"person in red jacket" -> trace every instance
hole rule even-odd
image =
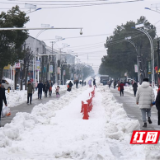
[[[124,84],[122,82],[119,84],[120,90],[120,97],[122,93],[123,97],[124,95]]]

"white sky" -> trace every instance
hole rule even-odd
[[[95,71],[98,71],[98,68],[101,62],[101,58],[106,54],[106,49],[104,48],[104,44],[107,36],[112,34],[114,29],[116,26],[131,20],[135,21],[142,16],[146,17],[150,23],[155,24],[160,33],[160,14],[144,9],[146,7],[151,7],[151,3],[152,4],[160,3],[160,0],[145,0],[138,2],[130,3],[114,4],[97,6],[74,8],[44,9],[43,8],[48,6],[43,6],[38,5],[37,8],[42,7],[42,9],[38,11],[28,14],[30,17],[30,22],[26,23],[26,27],[41,27],[41,24],[50,24],[51,26],[64,28],[67,27],[83,27],[83,34],[84,35],[80,36],[80,30],[49,30],[42,33],[38,38],[45,41],[48,46],[51,46],[51,40],[46,39],[55,39],[55,36],[60,36],[67,39],[63,41],[57,42],[53,47],[57,49],[61,47],[63,42],[71,46],[66,48],[65,47],[64,51],[73,50],[76,55],[77,53],[82,62],[85,62],[89,64],[92,64]],[[15,4],[5,4],[1,2],[15,3],[19,4],[27,0],[12,1],[0,0],[0,11],[7,11],[7,9],[1,9],[4,8],[9,8]],[[39,31],[30,31],[30,35],[35,37]],[[109,0],[106,2],[123,2],[128,0]],[[19,8],[24,8],[24,4],[21,4]],[[77,38],[66,38],[68,37],[79,37]],[[43,4],[48,3],[42,0]],[[84,37],[89,35],[93,35],[90,37]],[[94,35],[103,35],[101,36],[92,36]],[[32,4],[34,2],[27,2]],[[88,60],[86,59],[88,54]]]

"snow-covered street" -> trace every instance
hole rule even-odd
[[[42,104],[35,106],[31,114],[27,113],[18,113],[11,123],[6,125],[0,129],[0,136],[2,137],[0,141],[0,150],[1,152],[0,159],[14,159],[12,160],[21,159],[46,160],[61,159],[59,160],[68,159],[72,159],[76,160],[80,159],[87,160],[126,160],[130,159],[137,160],[141,160],[145,159],[144,147],[141,145],[130,145],[130,139],[133,130],[139,130],[139,124],[138,120],[133,120],[128,117],[121,104],[117,103],[112,94],[106,86],[99,86],[96,90],[95,96],[93,99],[93,109],[89,114],[89,120],[83,120],[81,110],[81,101],[87,99],[89,94],[93,89],[85,86],[66,94],[59,99],[55,100],[51,100],[44,105]]]

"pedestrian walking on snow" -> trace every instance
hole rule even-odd
[[[116,81],[114,81],[114,90],[116,87]]]
[[[69,91],[69,93],[72,89],[73,83],[70,81],[68,85],[68,87],[67,91]]]
[[[52,89],[53,83],[52,85],[51,79],[48,84],[49,86],[49,95],[50,97],[52,93]]]
[[[76,81],[76,88],[78,88],[78,83],[79,83],[77,79]]]
[[[108,82],[109,88],[111,87],[111,83],[113,82],[110,81]]]
[[[58,86],[57,85],[56,92],[56,97],[59,98],[60,96],[59,91],[60,87]]]
[[[34,89],[33,85],[32,85],[30,80],[29,79],[27,86],[27,103],[28,105],[30,101],[30,105],[32,102],[32,93],[34,93]]]
[[[94,79],[93,82],[93,86],[97,87],[96,84],[96,79]]]
[[[124,83],[121,82],[118,87],[120,88],[120,96],[123,95],[124,97]]]
[[[160,92],[159,90],[156,98],[156,107],[158,111],[158,125],[160,125]]]
[[[47,93],[49,89],[49,85],[46,81],[43,87],[43,90],[45,94],[45,97],[47,97]]]
[[[42,85],[41,80],[38,84],[37,89],[38,87],[38,99],[41,99],[42,95],[43,83]]]
[[[90,88],[91,86],[92,88],[92,80],[91,78],[88,82]]]
[[[144,123],[143,127],[147,127],[146,113],[147,113],[148,121],[151,124],[152,123],[151,118],[151,108],[153,105],[151,104],[155,101],[155,97],[154,92],[152,88],[149,83],[149,79],[148,78],[144,78],[142,84],[139,88],[137,92],[136,98],[136,102],[140,109],[142,114],[142,119]]]
[[[133,86],[134,96],[136,96],[136,94],[138,86],[136,82],[134,82]]]
[[[3,88],[3,90],[5,94],[5,89],[3,85],[1,85],[2,90]],[[3,107],[3,101],[2,103],[2,109]]]
[[[0,128],[1,126],[1,119],[2,107],[3,101],[5,104],[5,106],[7,106],[7,102],[5,94],[5,90],[6,89],[2,88],[2,84],[0,81]]]

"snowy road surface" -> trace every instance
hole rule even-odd
[[[22,104],[18,105],[15,102],[15,100],[10,101],[12,100],[9,101],[15,104],[11,105],[15,107],[11,107],[10,110],[11,108],[11,115],[8,117],[6,117],[2,118],[1,124],[3,127],[6,123],[10,123],[12,119],[13,119],[16,114],[16,113],[20,112],[24,112],[31,113],[32,110],[34,106],[40,104],[40,103],[44,104],[50,100],[55,99],[56,97],[54,92],[51,97],[50,97],[45,98],[44,96],[44,92],[42,95],[42,100],[38,100],[37,95],[38,97],[37,93],[38,94],[36,91],[33,95],[34,95],[34,99],[32,101],[32,105],[30,105],[26,104],[27,100],[27,95],[25,95],[25,97],[23,97],[22,101],[21,99]],[[66,91],[62,91],[60,92],[61,96],[65,94],[63,93],[66,93]],[[10,100],[13,93],[9,96],[9,98]],[[22,102],[26,101],[25,102],[25,103]],[[8,105],[9,106],[10,108],[10,105]],[[20,90],[19,92],[21,92]],[[24,94],[22,95],[24,96]],[[16,97],[15,95],[14,97]],[[19,94],[20,96],[20,93]]]
[[[52,100],[44,104],[40,104],[34,107],[31,114],[27,113],[18,113],[11,123],[6,125],[0,129],[0,159],[3,160],[9,159],[14,160],[24,159],[41,160],[55,160],[53,159],[62,160],[129,160],[145,160],[145,153],[143,145],[131,145],[129,144],[133,129],[134,130],[140,129],[138,120],[130,119],[124,110],[122,104],[117,103],[111,92],[102,86],[99,86],[96,90],[95,96],[93,100],[93,109],[89,115],[89,120],[83,120],[80,112],[81,108],[81,101],[86,100],[92,88],[83,87],[66,94],[57,100]]]
[[[111,91],[116,99],[119,103],[123,103],[123,106],[129,117],[134,119],[138,119],[139,122],[142,130],[145,130],[142,126],[143,124],[142,119],[141,112],[138,106],[137,104],[136,106],[136,99],[133,95],[133,94],[124,91],[124,97],[119,95],[119,91],[116,90],[118,89],[115,89],[111,88]],[[153,106],[151,112],[151,114],[152,124],[146,124],[149,125],[145,129],[146,130],[160,130],[160,126],[158,126],[157,113],[157,111],[156,106]]]

